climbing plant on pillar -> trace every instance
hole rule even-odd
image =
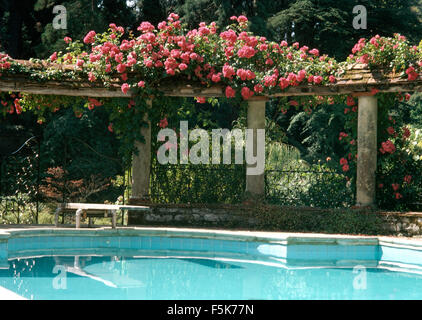
[[[422,189],[422,181],[419,176],[413,173],[422,170],[422,160],[418,155],[419,150],[414,149],[416,130],[406,123],[403,111],[399,106],[409,100],[410,94],[384,93],[373,92],[378,97],[378,127],[377,140],[378,147],[377,180],[377,198],[378,204],[381,208],[402,210],[411,208],[412,204],[416,202]],[[357,106],[355,98],[348,95],[344,110],[346,121],[345,129],[340,133],[338,138],[344,145],[347,151],[338,164],[344,173],[353,181],[356,175],[357,149],[358,142],[356,129],[357,117]]]

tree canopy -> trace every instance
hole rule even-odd
[[[106,31],[111,21],[134,32],[141,21],[148,21],[155,25],[166,18],[170,12],[179,13],[182,21],[187,23],[190,28],[196,27],[200,22],[216,21],[219,28],[229,24],[231,16],[246,15],[250,21],[250,30],[256,34],[266,36],[269,40],[294,42],[298,41],[302,45],[323,48],[325,53],[342,61],[348,54],[353,44],[363,37],[368,38],[376,34],[383,36],[391,36],[395,33],[400,33],[412,41],[418,40],[422,31],[422,0],[358,0],[343,1],[331,0],[282,0],[278,1],[266,0],[244,1],[236,0],[65,0],[1,0],[0,5],[0,45],[0,51],[5,51],[14,58],[46,58],[52,52],[64,49],[62,40],[65,35],[75,39],[81,39],[89,30]],[[54,5],[63,5],[67,8],[68,30],[54,30],[52,24],[54,18],[53,9]],[[368,13],[368,24],[367,29],[354,30],[352,23],[354,17],[353,10],[354,5],[365,5]]]

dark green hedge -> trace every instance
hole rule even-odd
[[[256,218],[255,229],[260,230],[292,232],[305,232],[346,234],[379,235],[389,235],[393,233],[387,229],[385,218],[381,215],[377,213],[368,211],[357,211],[344,209],[332,210],[326,210],[291,208],[273,207],[258,207],[250,213]]]

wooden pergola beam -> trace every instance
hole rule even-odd
[[[90,82],[85,79],[69,79],[65,77],[66,72],[75,71],[75,66],[43,63],[34,64],[27,61],[18,61],[23,65],[32,67],[36,69],[57,69],[64,72],[63,80],[49,80],[40,82],[25,74],[3,75],[0,79],[0,91],[8,91],[46,95],[57,95],[87,97],[119,98],[130,97],[130,94],[124,94],[121,90],[122,82],[118,79],[118,75],[113,75],[111,83],[105,84],[101,82]],[[422,91],[422,79],[410,82],[398,74],[391,74],[382,70],[370,71],[363,64],[350,65],[343,75],[337,79],[336,83],[323,85],[313,85],[307,84],[291,87],[283,92],[267,95],[267,98],[273,98],[287,96],[332,95],[363,93],[370,92],[374,87],[381,92],[405,92]],[[164,95],[172,97],[223,97],[225,88],[221,85],[205,86],[197,82],[180,77],[169,77],[156,84],[156,88],[160,90]]]
[[[4,77],[0,79],[0,92],[18,92],[31,94],[48,95],[56,95],[86,97],[117,98],[127,98],[132,95],[122,93],[120,85],[116,84],[105,87],[95,83],[72,81],[52,81],[40,82],[19,77]],[[405,92],[422,91],[422,81],[407,82],[405,79],[404,81],[392,83],[378,82],[371,84],[364,84],[360,83],[352,84],[343,84],[341,83],[317,86],[313,85],[303,85],[295,87],[291,87],[284,92],[268,95],[267,98],[273,98],[285,96],[333,95],[337,95],[370,92],[374,87],[381,92]],[[170,86],[161,84],[156,87],[165,95],[172,97],[195,97],[199,96],[208,97],[224,97],[224,89],[220,86],[205,87],[187,83],[179,83]]]

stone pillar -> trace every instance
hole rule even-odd
[[[359,101],[358,114],[358,142],[357,177],[356,204],[358,206],[374,206],[376,202],[375,194],[376,188],[377,147],[377,112],[378,114],[377,99],[375,96],[363,95],[358,97]]]
[[[135,142],[135,146],[139,153],[133,155],[132,166],[132,194],[130,200],[131,203],[135,204],[149,199],[150,174],[151,162],[151,124],[148,118],[148,114],[145,114],[144,120],[148,123],[148,127],[141,127],[141,133],[145,140],[145,143],[137,141]],[[147,102],[149,107],[151,107],[152,103],[150,99]]]
[[[247,123],[248,129],[253,129],[253,153],[255,157],[257,154],[257,129],[265,129],[265,104],[268,99],[263,97],[257,97],[248,101],[248,108]],[[261,197],[265,195],[265,178],[264,173],[257,175],[249,175],[246,172],[246,193],[253,197]],[[247,167],[255,167],[255,165],[247,165]],[[265,152],[265,140],[264,142],[264,154]]]

